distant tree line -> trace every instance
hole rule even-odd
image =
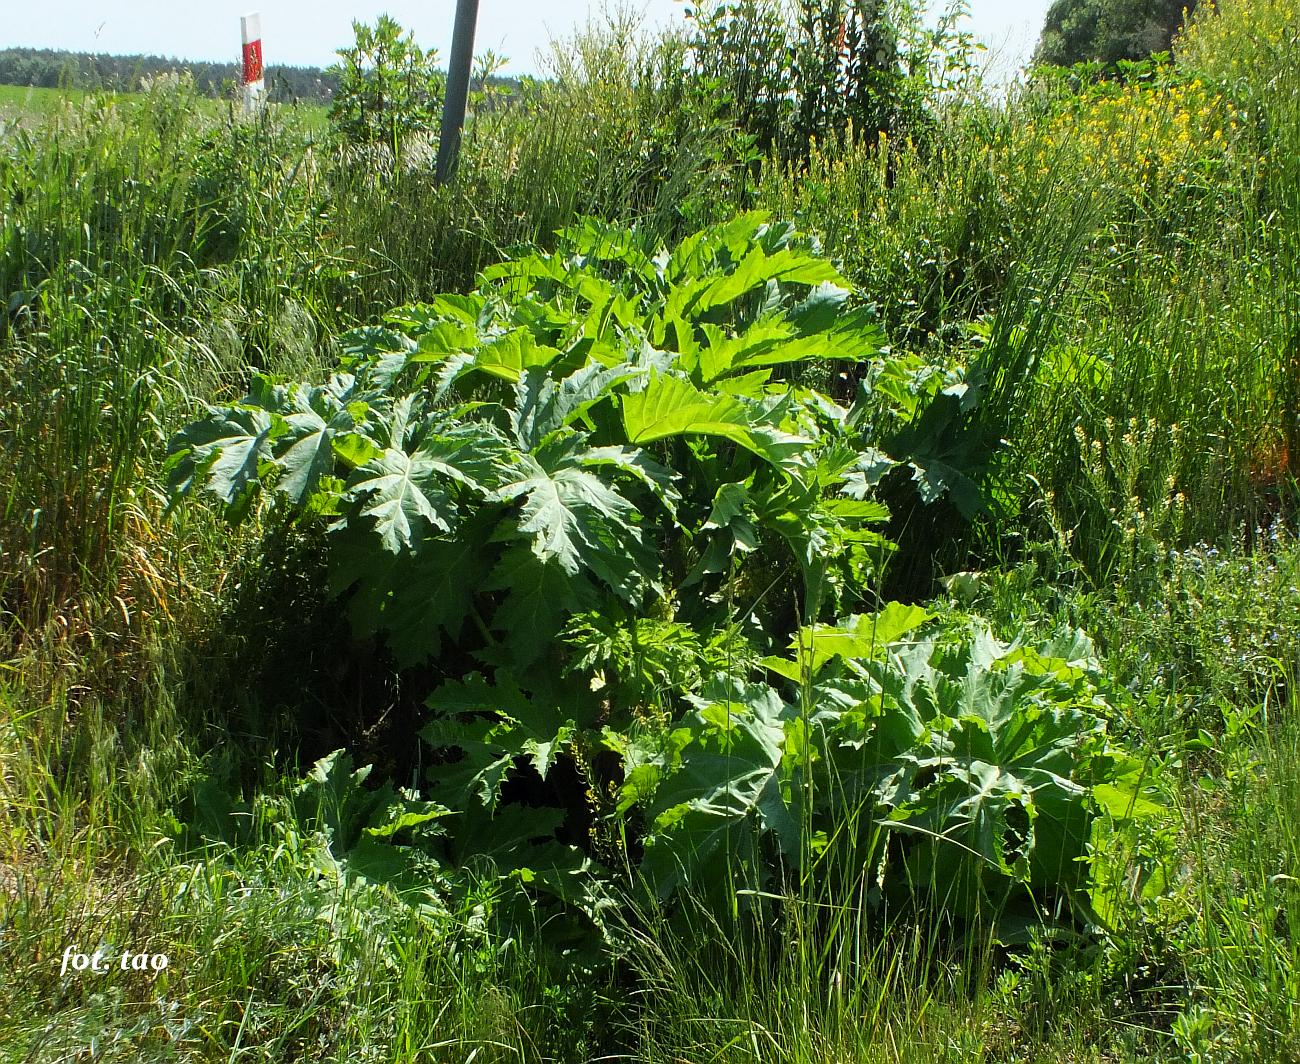
[[[143,80],[167,73],[186,72],[191,75],[198,92],[215,97],[232,91],[240,73],[237,61],[225,63],[183,60],[152,55],[114,56],[46,49],[0,48],[0,85],[52,88],[63,87],[120,92],[136,91]],[[338,67],[328,69],[268,64],[264,71],[269,98],[280,102],[299,101],[326,104],[332,102],[339,86]],[[492,74],[486,79],[491,87],[512,94],[520,89],[520,79]]]
[[[113,56],[45,49],[9,48],[0,50],[0,84],[28,87],[69,87],[95,90],[132,91],[138,89],[142,80],[166,73],[187,72],[192,76],[197,89],[204,94],[219,96],[230,90],[239,77],[239,64],[181,60],[152,55]],[[265,74],[268,92],[273,99],[329,103],[339,83],[336,76],[320,68],[268,65]]]

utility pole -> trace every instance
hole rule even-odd
[[[437,160],[436,177],[439,184],[449,181],[455,171],[466,112],[479,0],[458,0],[449,64]]]

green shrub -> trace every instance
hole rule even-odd
[[[410,134],[433,132],[439,119],[445,88],[436,50],[423,50],[408,31],[404,36],[402,27],[388,15],[381,15],[373,27],[359,21],[353,21],[354,45],[337,51],[341,61],[328,71],[339,80],[330,108],[330,120],[334,129],[346,142],[361,145],[384,145],[400,157],[403,142]]]
[[[873,488],[896,462],[871,444],[881,400],[867,389],[851,409],[789,379],[810,361],[875,362],[874,381],[891,365],[869,312],[848,310],[848,285],[789,228],[747,216],[689,237],[672,252],[644,248],[633,232],[589,222],[564,233],[556,254],[527,256],[484,271],[477,293],[394,310],[383,326],[345,336],[343,372],[319,387],[258,377],[243,403],[215,410],[176,437],[168,464],[172,492],[207,491],[238,521],[265,501],[309,522],[329,521],[330,580],[359,634],[381,636],[399,666],[429,664],[440,677],[421,736],[435,751],[427,797],[437,804],[394,820],[393,832],[451,813],[445,857],[458,864],[484,857],[602,918],[590,859],[636,874],[663,900],[681,889],[709,894],[724,912],[741,884],[764,891],[773,873],[809,876],[823,851],[836,874],[874,867],[889,896],[936,901],[961,920],[1035,896],[1083,900],[1085,842],[1103,794],[1133,787],[1129,765],[1110,750],[1085,644],[1075,640],[1034,649],[996,644],[976,630],[913,645],[902,638],[931,618],[917,606],[860,614],[892,545],[870,527],[889,517]],[[918,452],[946,432],[945,393],[915,422]],[[913,463],[922,491],[943,491],[940,461],[926,469]]]

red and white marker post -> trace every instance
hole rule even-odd
[[[244,107],[246,112],[254,112],[265,89],[263,65],[262,36],[259,13],[252,13],[241,17],[241,28],[243,47],[243,65],[242,80]]]

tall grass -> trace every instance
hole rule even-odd
[[[433,147],[409,144],[400,163],[387,152],[346,150],[333,160],[330,181],[336,202],[334,239],[369,260],[368,272],[358,278],[367,304],[350,304],[358,317],[397,304],[468,287],[480,269],[522,246],[551,246],[555,233],[585,214],[635,223],[665,241],[726,212],[737,199],[737,164],[721,151],[729,131],[692,97],[683,73],[683,44],[671,36],[660,39],[640,33],[635,22],[618,16],[557,45],[546,62],[546,80],[526,85],[510,106],[481,108],[468,126],[454,183],[439,186],[428,163]]]
[[[1157,523],[1169,543],[1212,539],[1239,524],[1269,520],[1282,504],[1294,459],[1296,293],[1288,278],[1295,259],[1295,142],[1292,37],[1271,38],[1255,84],[1235,60],[1229,77],[1208,57],[1234,54],[1233,22],[1207,16],[1189,31],[1181,62],[1127,88],[1094,89],[1085,97],[1051,82],[1030,85],[1008,103],[955,102],[927,145],[880,143],[816,148],[804,170],[768,166],[760,197],[763,204],[816,230],[878,305],[897,342],[943,360],[992,365],[1015,390],[993,397],[1020,479],[1012,490],[1047,502],[1099,571],[1113,574],[1125,548],[1117,527]],[[1142,433],[1165,440],[1151,462],[1126,483]],[[1015,342],[1020,357],[1004,364],[988,350],[989,330]]]

